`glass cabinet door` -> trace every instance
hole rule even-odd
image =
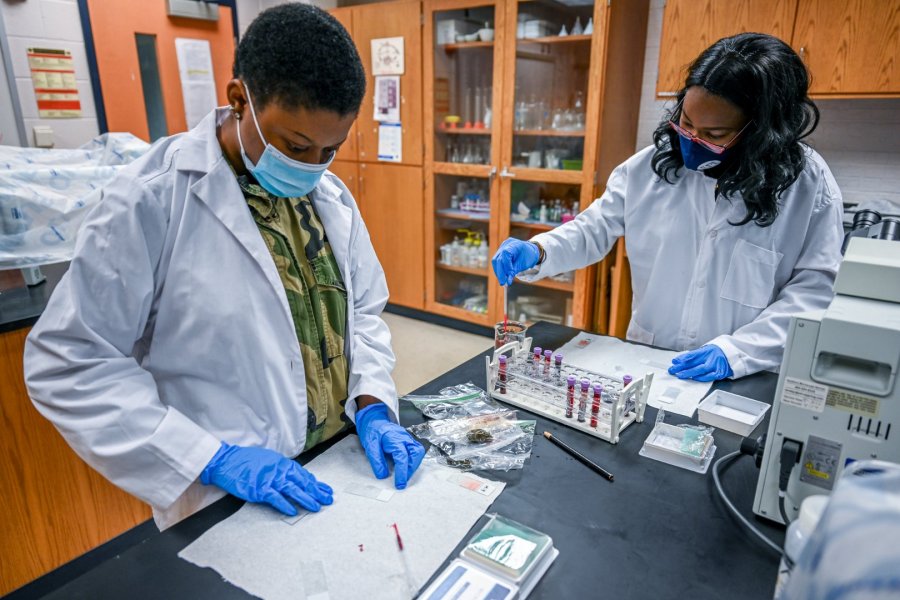
[[[583,167],[587,118],[587,101],[594,22],[594,2],[579,0],[534,0],[514,3],[515,19],[509,26],[510,31],[515,27],[515,53],[507,59],[507,65],[515,69],[512,84],[512,134],[509,158],[511,167],[568,171],[581,171]]]

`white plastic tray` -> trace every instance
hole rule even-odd
[[[684,429],[670,424],[661,423],[656,425],[644,443],[639,453],[639,455],[702,474],[706,473],[716,450],[711,437],[705,450],[701,456],[697,457],[677,451],[671,441],[680,439],[684,437]]]
[[[719,390],[714,390],[698,407],[698,418],[700,422],[735,433],[744,437],[750,435],[763,418],[770,405],[742,396]]]

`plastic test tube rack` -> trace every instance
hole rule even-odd
[[[486,357],[487,388],[495,399],[525,409],[614,444],[618,443],[621,431],[635,422],[642,423],[653,376],[652,372],[635,378],[623,390],[623,379],[582,369],[564,363],[558,370],[553,362],[547,370],[543,362],[537,365],[530,361],[532,337],[519,342],[511,342],[495,350],[492,355]],[[605,400],[600,410],[594,410],[593,388],[596,384],[602,385]],[[567,379],[575,377],[574,407],[569,406]],[[581,406],[582,380],[589,380],[591,388],[587,392],[587,407]],[[505,355],[505,381],[500,381],[500,355]],[[578,414],[587,412],[581,421]]]

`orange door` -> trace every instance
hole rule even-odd
[[[156,126],[153,138],[185,131],[187,126],[175,44],[176,37],[207,41],[210,45],[218,104],[225,104],[225,85],[230,80],[234,54],[234,34],[230,7],[220,6],[218,21],[208,21],[167,16],[165,2],[140,2],[133,0],[88,0],[91,27],[96,49],[99,76],[109,131],[125,131],[151,142],[151,124],[148,120],[148,110]],[[147,109],[138,50],[139,43],[144,49],[143,58],[155,51],[155,62],[158,67],[158,85],[149,85],[146,91],[152,99],[152,107]],[[161,132],[159,123],[165,123]]]

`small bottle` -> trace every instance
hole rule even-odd
[[[547,207],[545,202],[543,199],[540,201],[540,205],[538,215],[538,220],[542,223],[547,222]]]
[[[574,376],[568,376],[567,379],[567,398],[566,409],[565,414],[566,418],[572,418],[573,414],[574,403],[575,387],[576,381]]]
[[[580,422],[585,422],[586,418],[586,414],[588,397],[588,393],[590,386],[590,381],[587,379],[581,379],[581,392],[579,400],[578,413],[577,420]]]
[[[775,600],[781,598],[793,568],[802,551],[817,525],[828,503],[829,497],[824,495],[811,495],[802,501],[798,518],[789,525],[786,532],[784,546],[784,553],[780,562],[774,596]]]
[[[507,358],[505,355],[501,355],[498,359],[498,372],[499,392],[502,394],[506,394],[507,390],[506,386],[507,380]]]

